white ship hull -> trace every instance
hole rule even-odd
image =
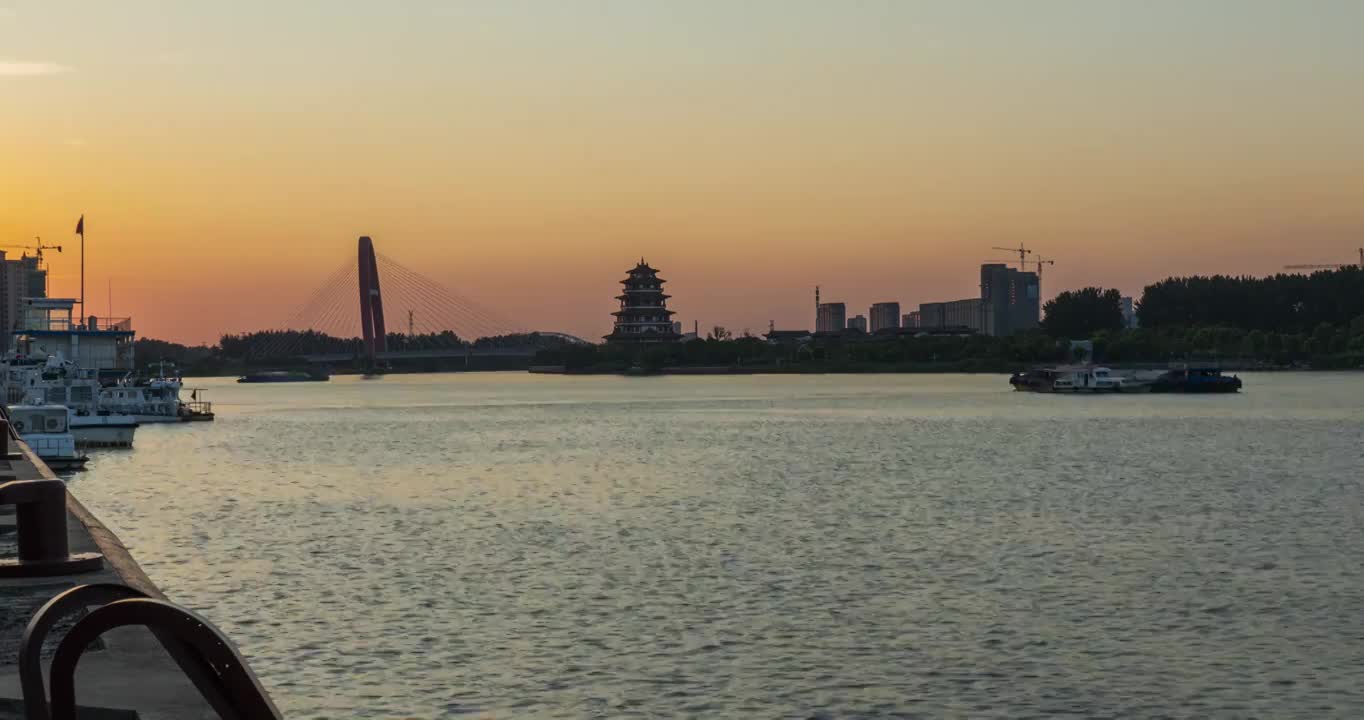
[[[186,422],[183,417],[176,415],[172,416],[159,414],[153,415],[134,414],[130,416],[139,424],[154,424],[177,423]]]
[[[78,447],[89,448],[132,448],[138,422],[131,416],[74,416],[71,423],[71,432]]]

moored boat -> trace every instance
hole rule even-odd
[[[3,400],[10,405],[62,405],[72,410],[68,425],[78,447],[131,447],[138,424],[134,417],[110,412],[99,407],[98,400],[101,393],[101,386],[96,373],[83,370],[59,357],[49,357],[42,361],[16,362],[15,358],[8,358],[0,366],[0,381],[3,385]]]
[[[211,403],[202,399],[203,389],[192,389],[190,401],[181,401],[183,383],[178,371],[171,363],[154,363],[148,368],[156,370],[154,375],[124,377],[119,382],[101,389],[99,401],[101,408],[112,412],[133,416],[137,422],[144,424],[210,421],[215,417]]]
[[[26,444],[54,471],[81,469],[90,458],[79,451],[74,437],[70,431],[70,418],[72,411],[64,405],[11,405],[8,410],[10,424]]]

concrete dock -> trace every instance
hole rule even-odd
[[[138,627],[116,629],[105,633],[94,647],[83,655],[77,669],[75,686],[80,718],[164,720],[219,717],[149,630]],[[133,587],[154,598],[167,599],[136,563],[122,542],[68,491],[66,513],[70,553],[100,553],[104,559],[100,570],[76,574],[45,577],[0,578],[0,720],[24,718],[17,653],[23,632],[35,610],[57,594],[75,586],[96,583],[117,583]],[[56,477],[25,444],[11,440],[11,449],[21,452],[0,460],[0,484],[16,480],[51,479]],[[0,505],[0,560],[17,557],[15,507]],[[44,649],[44,674],[48,670],[51,654],[66,629],[74,622],[74,617],[53,628]]]

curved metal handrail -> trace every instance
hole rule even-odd
[[[282,716],[231,641],[206,619],[191,611],[166,601],[143,597],[117,600],[93,610],[70,629],[58,646],[50,669],[51,703],[51,720],[76,720],[74,677],[78,661],[91,644],[107,631],[123,626],[144,626],[153,632],[207,700],[224,720],[282,720]]]
[[[75,587],[55,596],[37,610],[26,627],[21,640],[18,660],[20,680],[24,700],[25,714],[28,720],[51,720],[41,664],[41,651],[49,631],[63,618],[75,611],[123,599],[145,597],[145,593],[127,586],[113,583],[100,583]]]

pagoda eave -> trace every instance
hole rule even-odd
[[[618,342],[649,343],[658,343],[677,342],[681,340],[681,335],[674,333],[662,334],[664,333],[634,334],[621,334],[612,332],[611,334],[603,336],[603,340]]]

